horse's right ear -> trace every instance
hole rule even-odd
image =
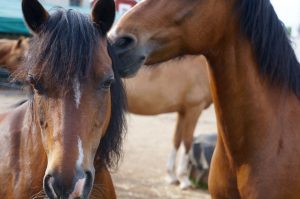
[[[22,0],[22,10],[24,17],[25,21],[27,25],[33,33],[37,33],[39,32],[41,27],[47,20],[49,16],[48,12],[44,9],[42,5],[36,0]]]

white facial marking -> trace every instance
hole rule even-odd
[[[82,143],[80,138],[78,138],[78,158],[76,162],[76,166],[79,167],[81,167],[83,160],[84,156],[83,151]]]
[[[80,86],[80,82],[79,82],[78,78],[76,78],[73,83],[73,87],[75,100],[76,106],[78,108],[80,104],[81,96]]]
[[[51,191],[53,196],[55,197],[53,198],[58,198],[56,194],[52,185],[54,182],[54,178],[52,177],[51,176],[48,182],[48,185]]]
[[[73,192],[69,195],[69,199],[73,199],[78,197],[82,197],[80,196],[82,195],[85,183],[85,178],[81,179],[80,179],[76,182]]]

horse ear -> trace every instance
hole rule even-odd
[[[114,0],[97,0],[94,4],[92,11],[92,19],[99,27],[100,31],[104,34],[106,34],[112,26],[115,18],[115,5]]]
[[[42,5],[36,0],[22,0],[22,10],[24,17],[25,21],[27,25],[33,33],[37,33],[40,31],[41,25],[45,23],[47,20],[49,16],[48,12],[44,9]]]
[[[25,40],[25,37],[21,36],[22,37],[19,37],[15,46],[16,49],[21,48],[22,45],[24,40]]]

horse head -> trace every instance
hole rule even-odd
[[[44,190],[49,198],[87,198],[90,194],[95,176],[95,162],[109,166],[113,163],[113,159],[119,156],[121,136],[123,128],[123,90],[121,81],[114,68],[114,61],[111,57],[106,35],[113,23],[115,13],[114,0],[97,1],[93,7],[91,17],[85,16],[74,10],[66,10],[59,8],[49,14],[37,0],[23,0],[22,5],[23,15],[28,26],[34,35],[28,51],[24,64],[17,73],[31,85],[32,93],[31,105],[33,122],[41,136],[44,149],[47,155],[47,163],[43,183]]]

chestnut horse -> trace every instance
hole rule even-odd
[[[124,105],[125,97],[121,80],[116,71],[116,63],[107,41],[106,34],[113,22],[115,13],[114,0],[97,1],[94,6],[90,18],[73,10],[55,9],[50,15],[37,0],[22,0],[23,15],[28,26],[34,34],[24,64],[20,65],[14,73],[17,79],[27,81],[30,85],[31,95],[27,102],[12,110],[0,115],[0,141],[1,145],[0,158],[0,192],[1,198],[48,198],[52,199],[59,198],[65,199],[84,198],[116,198],[108,167],[116,164],[119,157],[124,125]]]
[[[212,162],[209,180],[209,190],[213,198],[244,199],[280,199],[284,198],[295,199],[300,198],[300,66],[291,46],[284,26],[277,16],[269,0],[172,0],[145,0],[138,4],[121,19],[110,35],[118,54],[122,58],[123,64],[119,70],[123,76],[134,74],[142,64],[153,64],[186,54],[204,54],[209,62],[209,74],[211,89],[217,117],[218,133],[218,139]]]
[[[177,124],[173,139],[173,148],[168,159],[167,166],[167,171],[168,175],[166,179],[168,183],[176,183],[179,179],[182,190],[191,186],[188,175],[188,156],[193,140],[194,131],[199,117],[202,111],[212,103],[212,99],[210,94],[206,59],[202,56],[187,56],[179,60],[174,60],[160,64],[159,67],[144,68],[139,71],[135,77],[124,80],[127,95],[128,111],[136,114],[147,115],[152,115],[173,112],[178,112]],[[175,170],[176,156],[181,143],[184,145],[184,153],[180,158],[179,164],[177,170],[177,176]]]
[[[19,65],[22,61],[25,54],[28,49],[29,45],[28,39],[23,37],[21,37],[17,40],[4,39],[0,39],[0,66],[7,68],[12,71],[15,71]]]

